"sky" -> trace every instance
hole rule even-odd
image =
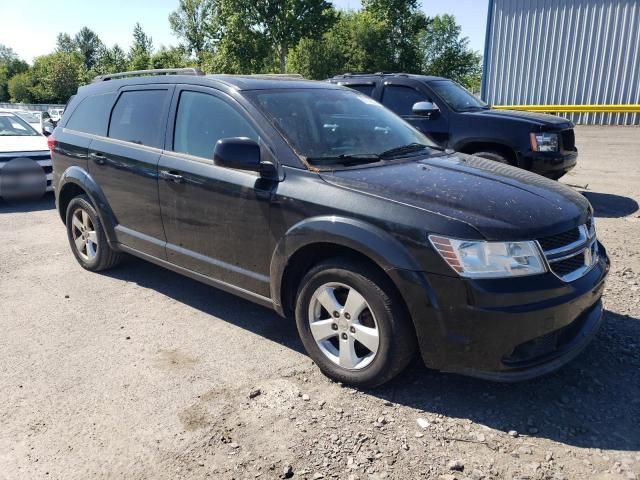
[[[133,26],[139,21],[145,32],[152,37],[155,47],[176,45],[179,41],[172,33],[169,27],[168,16],[177,6],[178,0],[57,0],[54,8],[50,0],[0,0],[0,44],[10,47],[23,59],[30,62],[37,56],[49,53],[55,48],[57,34],[62,31],[73,35],[85,25],[94,30],[105,44],[112,46],[117,43],[127,51],[131,43]],[[484,43],[488,0],[422,0],[423,9],[428,16],[447,13],[453,14],[462,28],[463,35],[469,37],[471,48],[482,52]],[[332,0],[336,7],[342,9],[360,9],[360,0]]]

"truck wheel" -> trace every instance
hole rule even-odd
[[[66,214],[66,223],[68,238],[72,251],[78,262],[85,269],[96,272],[108,269],[120,262],[122,254],[113,250],[109,245],[98,216],[88,197],[83,195],[72,199],[68,206]]]
[[[416,350],[415,332],[403,303],[387,279],[374,270],[346,259],[338,259],[324,261],[309,271],[301,282],[296,305],[296,321],[299,334],[307,352],[325,375],[337,381],[360,387],[373,387],[383,384],[401,372],[411,360]]]
[[[492,151],[483,151],[479,152],[473,153],[473,155],[495,161],[500,163],[511,164],[507,157],[500,153]]]

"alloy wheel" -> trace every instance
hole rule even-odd
[[[72,219],[72,234],[75,246],[79,254],[86,262],[94,259],[97,253],[98,247],[98,240],[94,225],[88,213],[83,208],[77,208],[73,214]]]
[[[372,310],[364,297],[352,287],[341,283],[328,283],[321,286],[314,292],[309,305],[309,313],[310,331],[320,350],[329,360],[343,368],[350,370],[359,370],[364,368],[372,362],[375,357],[380,345],[380,338],[378,325]]]

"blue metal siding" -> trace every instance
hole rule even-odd
[[[640,104],[640,0],[490,0],[483,74],[482,97],[492,104]],[[640,113],[577,113],[567,114],[575,123],[598,124],[640,124]]]

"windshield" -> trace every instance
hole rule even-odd
[[[347,165],[362,163],[369,163],[393,157],[404,156],[435,146],[430,140],[399,117],[369,97],[350,90],[332,89],[284,89],[276,90],[248,92],[249,96],[260,109],[271,119],[276,127],[288,140],[298,154],[314,165],[323,166],[340,164]]]
[[[16,112],[14,113],[27,122],[32,123],[39,123],[40,119],[39,114],[31,112]]]
[[[429,83],[429,85],[442,100],[452,109],[459,112],[479,110],[484,110],[489,108],[489,106],[460,85],[450,80],[438,80]]]
[[[22,119],[14,115],[0,115],[0,136],[39,136],[40,134]]]

